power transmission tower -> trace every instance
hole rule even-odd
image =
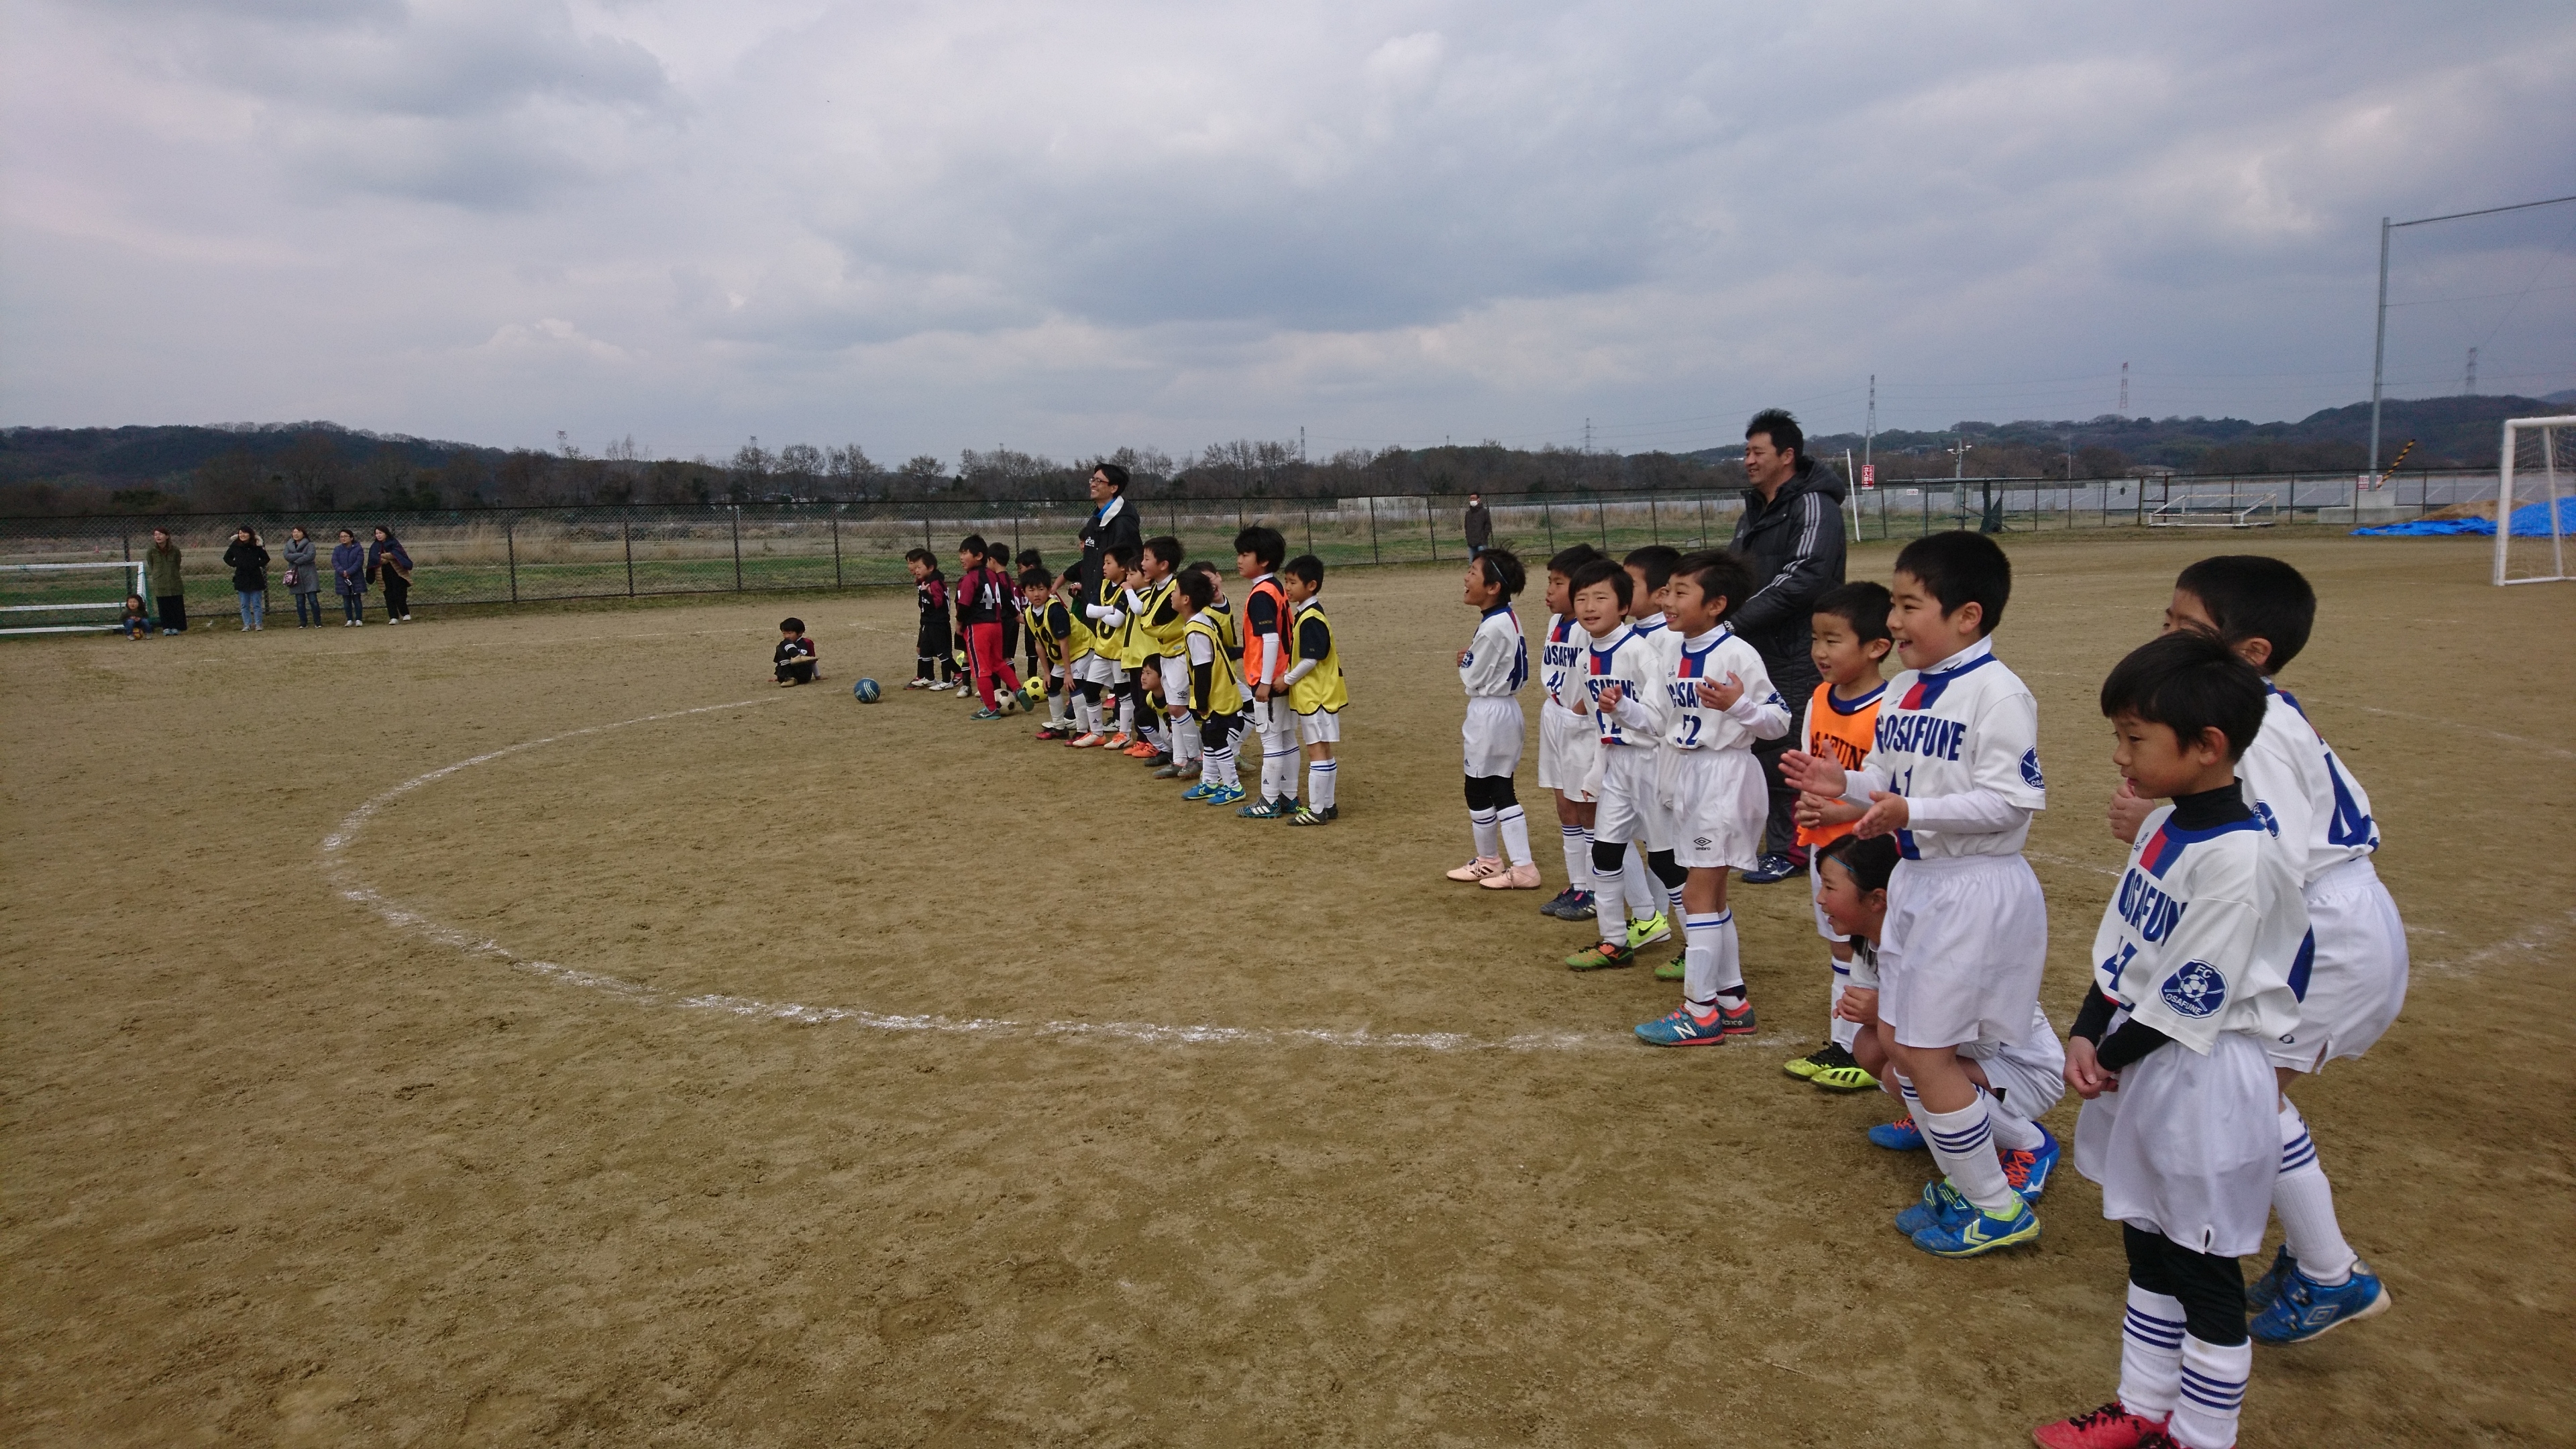
[[[1868,401],[1862,462],[1865,477],[1875,477],[1869,471],[1872,465],[1871,455],[1875,428],[1875,374],[1870,374],[1869,378]]]
[[[2477,363],[2478,347],[2468,348],[2463,390],[2464,394],[2474,395],[2477,391]]]
[[[1587,455],[1591,453],[1593,446],[1593,429],[1592,420],[1587,416],[1584,425],[1584,429],[1582,451]]]
[[[2118,406],[2117,413],[2124,420],[2128,414],[2130,405],[2130,364],[2125,361],[2121,364]]]

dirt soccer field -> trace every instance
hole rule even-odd
[[[413,627],[2,646],[6,844],[0,1436],[13,1445],[251,1444],[952,1445],[1087,1444],[2006,1445],[2113,1390],[2124,1263],[2093,1186],[2062,1171],[2037,1249],[1961,1264],[1927,1259],[1887,1226],[1929,1168],[1863,1142],[1884,1100],[1826,1096],[1778,1070],[1820,1037],[1826,977],[1799,885],[1737,890],[1760,1041],[1658,1053],[1627,1035],[1678,997],[1642,970],[1576,977],[1553,964],[1588,932],[1536,914],[1562,871],[1545,807],[1533,807],[1546,892],[1488,893],[1439,878],[1466,853],[1452,659],[1473,620],[1449,568],[1337,574],[1326,587],[1353,678],[1339,825],[1302,832],[1181,804],[1134,763],[1032,743],[1024,723],[971,724],[954,698],[850,699],[855,675],[909,676],[909,594],[431,619]],[[2564,741],[2576,588],[2490,589],[2483,542],[2223,535],[2014,543],[2019,580],[1998,648],[2039,693],[2051,805],[2030,839],[2054,918],[2047,1006],[2064,1027],[2119,850],[2102,828],[2110,740],[2092,695],[2116,655],[2151,632],[2182,562],[2251,543],[2294,559],[2325,597],[2318,639],[2284,677],[2373,795],[2416,961],[2408,1012],[2368,1061],[2342,1064],[2302,1093],[2353,1240],[2394,1292],[2390,1315],[2256,1361],[2243,1442],[2256,1447],[2576,1442],[2576,1198],[2567,1087],[2576,758]],[[776,618],[792,609],[816,625],[829,686],[780,691],[766,677]],[[1852,573],[1884,578],[1893,551],[1869,548]]]

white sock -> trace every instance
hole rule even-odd
[[[1834,1044],[1849,1052],[1856,1041],[1860,1023],[1832,1015],[1849,986],[1849,963],[1831,958],[1829,953],[1829,963],[1832,969],[1829,1003],[1829,1037]]]
[[[1683,915],[1685,946],[1684,1004],[1695,1014],[1704,1016],[1718,1008],[1720,992],[1743,986],[1737,936],[1731,910],[1713,913]]]
[[[1990,1128],[1994,1142],[2003,1149],[2017,1151],[2035,1151],[2044,1140],[2037,1125],[2017,1112],[2002,1099],[1994,1097],[1986,1088],[1979,1087],[1979,1095],[1988,1103]]]
[[[1596,870],[1594,876],[1596,895],[1596,918],[1602,942],[1624,947],[1626,943],[1627,919],[1623,905],[1625,871],[1617,870],[1603,873]]]
[[[1048,696],[1047,702],[1049,723],[1060,727],[1070,722],[1067,715],[1065,698],[1061,693]]]
[[[1966,1108],[1951,1112],[1935,1112],[1918,1103],[1913,1114],[1929,1148],[1954,1189],[1990,1216],[2015,1216],[2022,1203],[2012,1190],[1993,1147],[1987,1097],[1979,1093]]]
[[[1579,892],[1587,892],[1593,889],[1591,878],[1590,845],[1588,834],[1580,826],[1560,826],[1569,889]]]
[[[1132,697],[1122,695],[1119,700],[1117,714],[1118,732],[1133,735],[1134,703]]]
[[[2118,1389],[2119,1403],[2130,1413],[2156,1420],[2171,1415],[2179,1394],[2186,1312],[2177,1298],[2149,1291],[2133,1282],[2127,1286],[2127,1305],[2122,1330],[2121,1371]]]
[[[1499,834],[1498,813],[1489,809],[1471,809],[1469,813],[1477,859],[1499,859]]]
[[[1318,812],[1331,808],[1334,804],[1337,779],[1337,761],[1330,759],[1310,761],[1307,770],[1307,809]]]
[[[1661,898],[1661,886],[1649,878],[1645,865],[1643,849],[1633,844],[1629,848],[1623,863],[1624,897],[1629,909],[1636,914],[1636,919],[1646,919],[1657,912],[1656,902]]]
[[[1687,913],[1683,903],[1682,886],[1676,885],[1665,888],[1669,917],[1676,921],[1684,920]]]
[[[1298,778],[1298,749],[1293,740],[1281,737],[1279,749],[1265,749],[1263,776],[1265,799],[1293,799],[1297,792]]]
[[[2357,1257],[2341,1234],[2330,1183],[2317,1158],[2311,1137],[2297,1106],[2285,1100],[2278,1119],[2283,1146],[2280,1170],[2273,1187],[2272,1204],[2283,1228],[2285,1244],[2303,1274],[2322,1284],[2335,1285],[2348,1281]]]
[[[2185,1334],[2179,1354],[2180,1392],[2166,1432],[2186,1449],[2232,1449],[2236,1443],[2240,1410],[2252,1360],[2251,1339],[2224,1348]]]
[[[1185,769],[1199,757],[1203,748],[1201,738],[1194,720],[1176,718],[1171,737],[1174,764]]]
[[[1235,784],[1235,753],[1233,745],[1229,743],[1207,751],[1205,769],[1209,778],[1219,785],[1231,787]]]
[[[1514,867],[1534,864],[1525,812],[1517,803],[1503,809],[1498,816],[1501,837],[1508,858]]]

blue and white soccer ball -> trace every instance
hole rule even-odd
[[[853,690],[854,696],[861,704],[872,704],[881,698],[881,688],[878,682],[871,678],[862,677],[856,681]]]

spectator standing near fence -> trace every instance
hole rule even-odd
[[[344,612],[344,626],[361,626],[363,622],[363,600],[366,589],[366,552],[356,541],[352,530],[340,529],[331,559],[335,590],[341,601]]]
[[[1123,544],[1141,554],[1142,539],[1139,521],[1125,496],[1131,479],[1127,469],[1114,463],[1102,463],[1091,473],[1087,489],[1096,509],[1079,533],[1083,554],[1075,572],[1079,593],[1072,606],[1078,618],[1083,605],[1104,602],[1100,597],[1101,559],[1112,549]]]
[[[1470,493],[1463,520],[1463,536],[1473,558],[1490,546],[1492,531],[1492,516],[1479,493]]]
[[[237,530],[223,557],[223,563],[232,569],[243,633],[263,629],[267,579],[266,570],[271,558],[252,527],[245,525]]]
[[[284,583],[294,597],[298,628],[317,627],[323,622],[319,600],[321,581],[317,561],[317,547],[303,527],[294,525],[281,553],[285,566]]]
[[[166,529],[155,528],[146,561],[147,583],[164,635],[174,635],[187,629],[181,550]]]
[[[384,592],[388,623],[409,622],[408,593],[413,565],[404,547],[387,526],[379,525],[372,530],[374,537],[367,554],[366,578],[380,586]]]
[[[1735,633],[1753,645],[1782,698],[1810,698],[1822,678],[1810,654],[1812,617],[1817,599],[1845,581],[1846,545],[1841,508],[1848,486],[1840,476],[1807,457],[1801,427],[1787,410],[1765,409],[1747,425],[1744,464],[1749,485],[1731,547],[1748,558],[1759,586],[1728,622]],[[1805,870],[1804,849],[1796,844],[1793,814],[1797,792],[1782,782],[1781,755],[1795,744],[1795,730],[1777,739],[1754,742],[1769,797],[1761,859],[1742,879],[1748,884],[1772,883]]]

